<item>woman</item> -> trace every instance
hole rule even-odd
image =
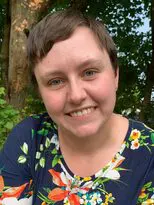
[[[32,74],[36,79],[39,91],[48,113],[29,117],[15,127],[9,137],[0,156],[1,178],[1,204],[33,204],[37,205],[54,204],[76,205],[81,204],[99,204],[103,205],[116,204],[121,205],[150,204],[154,204],[153,194],[154,192],[154,164],[152,135],[153,131],[142,123],[127,119],[113,112],[115,106],[119,72],[115,45],[102,23],[83,15],[76,11],[65,10],[50,14],[37,24],[30,34],[28,41],[28,59],[31,69]]]

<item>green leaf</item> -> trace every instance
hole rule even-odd
[[[2,99],[0,99],[0,105],[5,105],[6,103],[6,101]]]
[[[27,160],[25,156],[21,155],[18,159],[18,163],[21,163],[22,164],[26,162]]]
[[[5,128],[9,129],[10,131],[12,129],[14,125],[13,122],[8,122],[5,124]]]
[[[4,87],[0,87],[0,95],[5,95],[5,88]]]

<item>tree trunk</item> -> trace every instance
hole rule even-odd
[[[6,3],[6,7],[5,11],[6,13],[4,21],[4,29],[2,45],[1,50],[1,69],[3,86],[8,90],[8,75],[9,59],[9,47],[10,31],[10,19],[9,4],[9,0],[7,0]]]
[[[41,13],[47,11],[49,4],[49,0],[11,0],[10,4],[11,12],[11,26],[10,39],[9,60],[8,80],[9,82],[9,96],[10,104],[18,108],[22,108],[24,105],[25,100],[26,96],[26,89],[29,82],[29,74],[27,65],[26,54],[26,44],[27,38],[25,30],[29,30],[32,26],[34,24],[37,22],[39,17]]]

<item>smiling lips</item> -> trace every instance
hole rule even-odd
[[[84,116],[92,112],[97,108],[95,107],[87,107],[89,108],[85,108],[81,110],[75,111],[68,114],[72,117],[77,117]]]

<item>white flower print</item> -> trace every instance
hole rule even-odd
[[[56,150],[59,150],[59,143],[58,138],[56,134],[55,133],[52,137],[50,142],[54,144],[55,144]]]
[[[140,146],[140,144],[137,138],[135,141],[134,139],[131,143],[131,149],[134,150],[139,148]]]
[[[1,201],[0,202],[2,205],[32,205],[32,196],[28,198],[24,198],[19,200],[18,199],[14,197],[10,197],[6,198]]]
[[[118,171],[114,169],[121,164],[124,160],[125,158],[119,154],[117,153],[114,159],[109,163],[108,168],[104,171],[103,169],[96,173],[95,176],[96,177],[103,177],[108,178],[114,180],[118,180],[120,177],[120,175]]]

